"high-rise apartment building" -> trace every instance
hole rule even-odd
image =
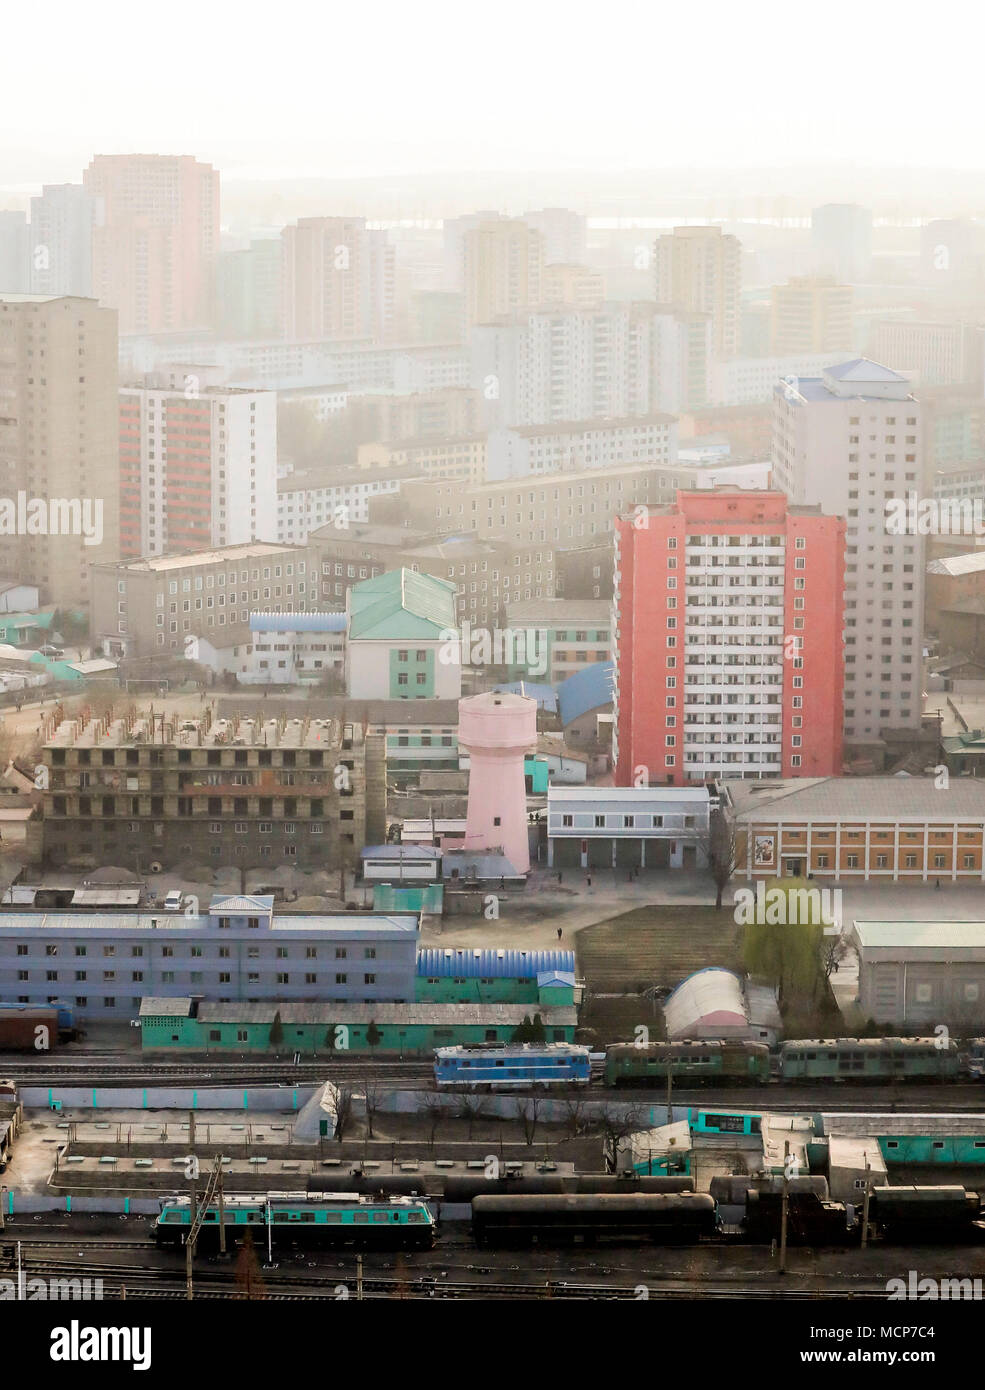
[[[384,231],[369,230],[363,217],[306,217],[283,229],[283,320],[285,337],[291,340],[367,340],[381,344],[391,335],[394,312],[395,252]]]
[[[252,240],[248,247],[221,254],[218,261],[217,292],[217,321],[220,333],[233,338],[258,339],[275,337],[280,333],[282,306],[282,272],[283,250],[281,239]]]
[[[727,355],[739,351],[741,275],[741,244],[736,237],[724,234],[719,226],[683,226],[674,228],[672,233],[658,237],[655,246],[655,289],[657,303],[690,313],[706,313],[711,316],[713,349],[718,354]]]
[[[853,292],[851,287],[826,277],[797,277],[784,284],[771,287],[770,353],[776,356],[851,351],[853,338],[852,312],[853,308]]]
[[[566,208],[546,208],[524,213],[522,220],[543,237],[545,265],[583,265],[587,254],[586,217]]]
[[[826,369],[820,377],[779,384],[775,391],[772,462],[775,482],[795,504],[819,505],[826,515],[846,518],[845,613],[845,739],[861,743],[878,741],[882,729],[919,730],[921,722],[922,696],[921,634],[924,582],[924,536],[893,529],[888,505],[920,491],[923,478],[923,423],[921,406],[911,393],[907,377],[863,358]]]
[[[0,293],[25,293],[31,290],[30,255],[30,231],[25,213],[13,210],[0,210]]]
[[[811,223],[812,261],[815,273],[832,277],[837,281],[850,284],[859,284],[868,278],[871,264],[872,215],[870,210],[855,204],[827,204],[813,209]]]
[[[82,176],[85,190],[100,202],[101,220],[93,232],[93,292],[103,305],[118,309],[120,334],[172,332],[212,327],[214,317],[215,267],[219,241],[219,173],[190,156],[138,155],[98,156],[94,158]]]
[[[654,304],[630,303],[605,303],[592,310],[571,307],[545,308],[491,324],[476,324],[471,333],[472,385],[481,392],[489,427],[545,424],[550,422],[649,414],[667,406],[655,402],[658,358],[658,314]]]
[[[39,294],[92,297],[93,232],[99,215],[99,202],[80,184],[43,185],[41,195],[32,199],[30,229],[31,251],[31,290]]]
[[[149,377],[143,384],[122,386],[119,395],[121,493],[120,528],[122,558],[206,550],[258,540],[277,541],[277,429],[275,392],[198,385],[194,377],[168,381],[164,373]]]
[[[842,762],[842,623],[845,525],[840,518],[822,516],[819,508],[791,507],[783,494],[720,488],[710,492],[680,492],[674,504],[636,510],[617,520],[613,600],[615,680],[614,756],[617,785],[702,782],[714,777],[747,778],[840,775]]]
[[[86,298],[0,294],[0,495],[17,506],[16,533],[2,538],[3,568],[26,583],[38,585],[44,602],[75,608],[89,600],[89,565],[116,559],[119,553],[119,468],[117,414],[117,314]],[[18,503],[23,493],[24,517]]]
[[[465,233],[463,241],[465,315],[467,324],[485,324],[503,316],[514,315],[540,305],[543,295],[544,237],[521,219],[498,219],[481,223]]]

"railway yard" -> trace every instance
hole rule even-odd
[[[891,1280],[905,1278],[917,1258],[923,1276],[980,1281],[985,1273],[985,1239],[974,1150],[985,1134],[980,1082],[918,1080],[860,1087],[844,1083],[718,1087],[674,1085],[670,1114],[663,1089],[629,1086],[607,1091],[599,1074],[577,1094],[551,1096],[527,1086],[507,1096],[439,1095],[432,1068],[416,1060],[254,1061],[228,1058],[175,1062],[69,1046],[48,1059],[0,1055],[0,1075],[16,1078],[17,1132],[0,1179],[0,1277],[26,1289],[39,1279],[68,1290],[97,1288],[102,1299],[181,1300],[190,1296],[184,1237],[192,1204],[203,1218],[191,1267],[193,1298],[203,1300],[484,1300],[887,1299]],[[884,1217],[892,1187],[916,1194],[920,1216]],[[901,1144],[915,1146],[888,1170],[883,1156]],[[168,1220],[185,1220],[171,1246],[161,1238]],[[351,1106],[341,1136],[335,1131],[341,1095]],[[408,1219],[420,1222],[413,1246],[401,1234]],[[669,1160],[667,1145],[683,1142],[686,1152]],[[946,1170],[935,1146],[950,1145]],[[230,1237],[220,1252],[219,1226]]]

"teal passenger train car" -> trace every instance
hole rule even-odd
[[[789,1040],[782,1044],[779,1055],[780,1073],[783,1080],[830,1082],[841,1079],[856,1082],[877,1082],[938,1079],[952,1080],[961,1073],[961,1061],[956,1044],[946,1037],[927,1037],[919,1038],[888,1037],[880,1038]]]
[[[606,1050],[605,1085],[643,1087],[665,1084],[669,1070],[675,1083],[728,1085],[765,1084],[770,1078],[770,1052],[765,1044],[746,1041],[676,1041],[637,1046],[632,1044],[611,1046]]]
[[[349,1193],[275,1193],[225,1197],[222,1215],[228,1245],[241,1243],[249,1232],[255,1245],[292,1244],[315,1248],[358,1248],[388,1250],[430,1249],[434,1246],[435,1220],[425,1201],[398,1196],[377,1198]],[[183,1244],[191,1223],[190,1197],[166,1198],[153,1228],[159,1246],[177,1246]],[[210,1251],[219,1249],[220,1209],[216,1200],[206,1212],[197,1240],[199,1250]]]

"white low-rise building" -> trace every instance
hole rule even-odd
[[[718,803],[705,787],[548,787],[548,865],[553,868],[609,869],[664,868],[700,869],[707,867],[707,848],[711,811]]]
[[[245,666],[238,674],[240,682],[246,684],[299,684],[323,680],[332,670],[343,675],[345,660],[347,618],[344,612],[319,612],[313,613],[250,614],[252,645]]]

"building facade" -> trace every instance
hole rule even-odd
[[[125,559],[173,551],[199,551],[258,540],[277,541],[277,400],[274,392],[200,385],[195,374],[185,374],[181,384],[148,378],[143,385],[123,385],[119,394],[121,494],[121,553]]]
[[[385,839],[385,752],[381,738],[365,735],[361,724],[329,719],[280,720],[265,717],[260,705],[254,718],[214,719],[210,707],[197,719],[143,715],[58,722],[52,714],[44,731],[44,856],[47,863],[87,862],[142,867],[201,861],[219,866],[327,868],[354,867],[360,845]]]
[[[977,883],[985,880],[982,851],[985,832],[985,784],[974,778],[954,779],[949,789],[937,789],[932,781],[920,778],[863,777],[853,778],[830,777],[801,783],[787,781],[760,791],[732,782],[724,783],[735,817],[738,850],[736,871],[747,878],[804,877],[847,883],[860,882],[923,883],[941,881]]]
[[[548,787],[548,866],[562,871],[566,868],[599,869],[675,868],[693,870],[706,867],[710,812],[716,803],[705,788],[631,787],[596,787],[578,788]]]
[[[840,774],[842,751],[842,596],[844,569],[844,522],[813,509],[790,506],[780,493],[724,490],[678,494],[677,504],[617,520],[614,605],[615,719],[613,751],[617,783],[628,788],[645,779],[682,785],[716,776],[766,777]]]
[[[883,729],[919,730],[921,717],[921,629],[924,587],[924,536],[890,524],[891,508],[921,488],[923,475],[923,433],[921,408],[904,377],[876,363],[859,358],[824,371],[820,377],[777,386],[774,397],[773,481],[796,504],[819,505],[826,515],[846,518],[844,721],[848,741],[878,740]]]
[[[417,916],[275,915],[271,896],[215,896],[203,912],[191,901],[190,912],[81,913],[8,911],[0,915],[0,996],[33,1005],[54,1000],[70,1003],[80,1018],[95,1021],[138,1017],[143,997],[173,998],[177,1008],[182,996],[194,995],[218,1004],[257,1003],[268,1000],[411,1003],[415,1000],[418,923]]]
[[[122,563],[97,566],[92,570],[91,637],[108,655],[146,657],[163,652],[193,652],[196,640],[238,658],[234,649],[250,646],[250,613],[314,610],[319,604],[317,565],[307,548],[258,542],[183,555],[151,556]]]
[[[174,333],[211,327],[214,319],[216,259],[219,246],[219,172],[189,156],[139,155],[97,155],[83,173],[83,188],[98,203],[99,213],[93,232],[93,292],[102,304],[119,311],[119,333]]]
[[[6,573],[40,588],[43,601],[62,607],[76,608],[90,601],[90,567],[117,559],[120,553],[120,471],[117,420],[117,315],[90,299],[0,293],[0,467],[7,506],[17,510],[21,495],[38,520],[4,524],[3,567]]]
[[[681,226],[656,240],[654,257],[655,279],[655,296],[658,304],[671,305],[686,312],[707,314],[711,316],[713,352],[720,355],[734,354],[739,348],[741,279],[741,245],[737,238],[723,233],[719,226]]]

